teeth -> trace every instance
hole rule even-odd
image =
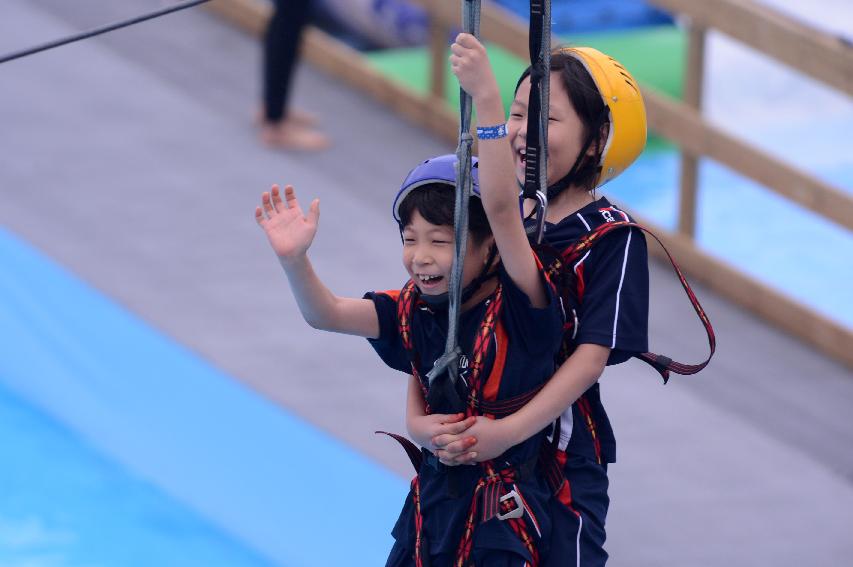
[[[424,275],[419,275],[418,277],[422,282],[426,283],[440,278],[440,276]]]

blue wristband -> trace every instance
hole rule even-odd
[[[477,127],[476,130],[477,138],[483,140],[487,140],[505,138],[508,134],[506,124],[499,124],[499,125],[484,127]]]

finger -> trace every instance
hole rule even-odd
[[[311,202],[308,213],[307,218],[310,224],[315,225],[318,223],[320,214],[319,207],[319,199],[315,199]]]
[[[460,463],[456,462],[454,459],[445,457],[445,458],[440,457],[438,453],[443,453],[442,451],[438,451],[435,455],[439,456],[439,461],[446,466],[459,466]]]
[[[470,34],[465,32],[461,32],[456,36],[455,42],[461,45],[466,47],[471,45],[472,40],[475,40],[474,36]]]
[[[278,211],[282,210],[282,206],[283,204],[280,192],[279,185],[273,185],[271,191],[271,200],[273,208],[278,212]]]
[[[271,198],[269,192],[264,192],[262,195],[262,205],[264,210],[268,216],[274,214],[275,212],[271,203]]]
[[[258,224],[262,226],[263,220],[264,222],[264,216],[262,210],[260,206],[257,206],[255,212],[255,219]]]
[[[444,449],[456,453],[462,453],[476,443],[476,439],[470,435],[463,437],[456,435],[443,433],[435,436],[432,440],[433,447]],[[466,442],[466,439],[473,439],[473,442]]]
[[[445,451],[440,450],[435,453],[436,455],[442,463],[448,466],[457,466],[474,464],[477,456],[477,452],[472,452],[459,455],[453,455]]]
[[[472,416],[468,418],[458,422],[445,424],[446,428],[444,432],[456,435],[463,432],[472,426],[476,423],[476,418]]]
[[[298,207],[298,201],[296,197],[294,187],[291,185],[285,185],[285,204],[287,208],[291,208]]]
[[[437,448],[443,448],[449,443],[455,440],[454,436],[447,434],[439,434],[434,436],[431,441],[433,446]]]
[[[444,450],[455,454],[459,454],[463,453],[467,451],[476,444],[477,440],[473,437],[468,437],[455,441],[449,443],[444,446]]]
[[[431,414],[435,417],[439,419],[434,420],[439,424],[443,424],[454,423],[461,421],[465,418],[465,414],[460,412],[455,414]]]

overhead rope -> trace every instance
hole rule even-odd
[[[535,213],[536,218],[535,239],[537,244],[541,244],[544,234],[548,202],[547,197],[547,142],[550,84],[551,28],[551,0],[531,0],[530,7],[529,39],[531,88],[528,103],[528,116],[525,158],[525,176],[522,194],[525,199],[533,199],[537,201]]]
[[[472,101],[470,95],[460,87],[460,130],[457,151],[454,225],[455,237],[455,252],[448,292],[449,297],[448,330],[445,351],[427,375],[431,388],[437,378],[446,372],[448,379],[445,383],[448,387],[442,388],[448,403],[453,407],[453,411],[462,411],[465,402],[458,394],[456,384],[459,378],[459,363],[462,352],[458,344],[458,330],[462,296],[462,270],[467,247],[469,201],[472,193],[472,179],[471,175],[473,138],[471,134]],[[481,7],[480,0],[462,0],[462,31],[479,38]]]
[[[43,44],[8,54],[0,57],[0,64],[75,42],[139,23],[198,5],[211,0],[189,0],[169,7],[135,17],[69,36]]]

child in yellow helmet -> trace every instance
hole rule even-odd
[[[633,228],[611,232],[568,267],[578,321],[564,341],[567,346],[556,374],[528,404],[505,419],[502,425],[483,420],[458,435],[441,435],[434,440],[440,459],[449,464],[463,464],[493,457],[515,440],[531,435],[559,418],[558,458],[566,481],[554,500],[554,525],[550,556],[567,565],[600,566],[606,562],[604,523],[609,503],[607,465],[615,461],[615,439],[599,395],[598,379],[607,365],[620,363],[647,350],[648,303],[648,270],[646,242],[639,230]],[[633,78],[617,61],[591,48],[561,48],[551,53],[547,180],[549,205],[546,218],[545,243],[559,252],[606,223],[631,220],[629,215],[595,193],[596,189],[625,170],[638,157],[646,142],[646,117],[640,90]],[[462,87],[471,94],[478,113],[478,133],[495,133],[495,127],[481,122],[483,116],[495,116],[494,106],[502,103],[484,46],[470,34],[460,34],[451,48],[451,66]],[[505,129],[513,152],[505,158],[513,161],[518,182],[523,183],[526,163],[527,109],[531,83],[529,68],[521,75]],[[518,195],[502,196],[509,202]]]

